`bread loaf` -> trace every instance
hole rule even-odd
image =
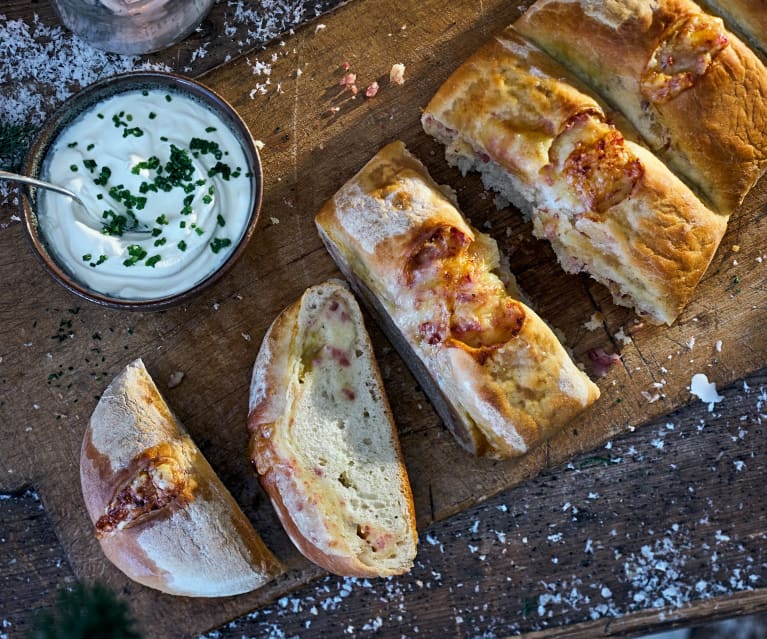
[[[585,271],[609,288],[616,303],[631,307],[655,323],[672,323],[684,307],[710,262],[725,231],[728,217],[711,211],[649,151],[627,138],[612,124],[600,102],[559,64],[510,28],[495,37],[457,69],[432,98],[421,117],[424,130],[446,145],[446,159],[463,171],[479,170],[486,186],[498,191],[532,217],[535,235],[550,241],[563,268],[569,272]]]
[[[417,537],[412,496],[391,412],[359,307],[343,282],[331,280],[310,288],[275,320],[265,336],[254,366],[251,387],[249,421],[251,460],[284,526],[297,548],[309,559],[329,571],[344,576],[387,576],[405,573],[411,568],[416,553]]]
[[[502,267],[496,241],[472,228],[457,209],[454,200],[434,183],[423,166],[399,141],[384,147],[327,202],[316,218],[317,227],[332,257],[374,314],[461,445],[474,454],[505,458],[522,454],[557,432],[599,396],[598,388],[574,364],[549,327],[519,298],[512,275]]]
[[[149,587],[171,594],[198,597],[217,597],[244,593],[263,586],[283,569],[267,549],[248,520],[163,399],[140,358],[128,365],[105,390],[94,411],[83,440],[80,466],[83,497],[101,547],[107,557],[130,578]]]
[[[732,33],[726,30],[721,19],[706,14],[692,0],[538,0],[514,23],[517,30],[582,78],[622,112],[641,133],[653,151],[657,153],[709,200],[715,211],[730,215],[767,167],[767,102],[761,96],[767,95],[767,71],[755,54]]]

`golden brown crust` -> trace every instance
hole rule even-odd
[[[725,30],[721,20],[705,15],[696,4],[688,0],[641,1],[539,0],[514,25],[516,29],[571,69],[624,112],[653,148],[708,197],[718,212],[729,214],[736,208],[767,167],[767,102],[757,96],[767,95],[767,71],[755,55],[733,34]]]
[[[124,369],[105,391],[95,410],[83,440],[80,467],[83,496],[99,542],[106,556],[131,579],[170,594],[206,597],[240,594],[262,586],[283,569],[265,546],[246,517],[176,418],[171,413],[141,361],[137,360]]]
[[[550,436],[598,397],[598,389],[576,368],[548,327],[525,304],[510,298],[495,270],[499,268],[499,256],[494,241],[469,226],[453,203],[428,176],[426,169],[397,142],[385,147],[324,206],[316,218],[320,234],[342,270],[363,290],[371,291],[378,311],[390,319],[383,325],[437,406],[447,404],[451,409],[440,414],[463,445],[473,452],[503,458],[521,454]],[[418,275],[413,272],[413,256],[417,256]],[[401,349],[403,338],[410,349]]]
[[[586,271],[610,288],[617,303],[632,306],[656,323],[672,323],[687,302],[711,260],[725,230],[727,217],[710,212],[662,163],[615,128],[597,101],[561,66],[511,29],[507,29],[478,51],[439,90],[424,111],[424,129],[447,145],[447,158],[460,166],[468,159],[487,179],[486,183],[500,191],[531,212],[536,235],[551,241],[564,268],[571,272]]]
[[[263,340],[253,371],[248,422],[250,460],[288,535],[303,555],[326,570],[343,576],[376,577],[402,574],[411,567],[417,544],[413,499],[395,424],[360,311],[352,295],[341,281],[330,280],[308,290],[274,320]],[[333,464],[320,464],[320,456],[301,448],[292,431],[298,421],[317,419],[316,415],[301,414],[298,397],[305,389],[306,379],[297,384],[296,370],[314,365],[325,352],[342,368],[352,369],[350,359],[368,358],[367,374],[372,376],[368,381],[358,380],[359,388],[341,387],[341,395],[348,401],[372,401],[389,432],[383,436],[387,444],[374,455],[396,473],[386,485],[376,487],[382,504],[386,492],[401,491],[393,503],[399,504],[395,526],[375,525],[376,517],[349,506],[347,493],[340,490],[330,470]],[[355,355],[343,352],[331,343],[306,343],[308,330],[307,320],[324,323],[326,307],[355,326]],[[393,566],[371,556],[386,551],[385,544],[394,542],[412,551],[412,556],[404,556]],[[356,448],[354,439],[344,440],[337,449],[321,451],[326,458],[341,454],[341,449]],[[329,411],[329,421],[340,421],[346,417],[329,402],[318,411]],[[366,473],[370,463],[361,452],[353,463]],[[375,550],[372,555],[360,551],[360,539],[366,539]],[[349,435],[366,427],[361,424],[347,424],[344,431]],[[371,420],[377,417],[369,406],[365,411]],[[358,527],[349,540],[349,525]],[[373,498],[370,510],[381,508]],[[367,423],[372,432],[375,423]],[[384,461],[390,455],[392,464]],[[367,400],[362,395],[371,394]]]

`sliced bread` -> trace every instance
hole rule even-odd
[[[408,572],[416,553],[417,537],[411,491],[395,427],[373,351],[358,304],[343,282],[331,280],[310,288],[275,320],[265,336],[254,366],[250,394],[249,424],[251,460],[289,536],[305,557],[331,572],[346,576],[387,576]]]

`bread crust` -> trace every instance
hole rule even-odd
[[[396,427],[359,307],[345,284],[339,280],[332,279],[306,290],[301,298],[281,312],[266,333],[253,368],[248,425],[250,435],[249,454],[251,462],[289,537],[306,558],[328,571],[342,576],[381,577],[403,574],[411,568],[418,544],[413,499]],[[381,529],[378,536],[397,536],[396,541],[409,550],[397,566],[388,566],[362,555],[354,544],[349,542],[342,529],[353,524],[371,526],[370,522],[351,522],[353,514],[328,486],[323,468],[313,459],[310,467],[299,459],[289,433],[292,422],[306,418],[294,409],[295,395],[293,374],[303,349],[301,317],[307,306],[335,299],[342,303],[356,329],[356,342],[360,357],[369,358],[370,372],[373,376],[371,392],[389,429],[388,436],[392,463],[396,466],[396,480],[386,490],[399,490],[401,531]]]
[[[564,68],[510,28],[495,37],[456,70],[427,105],[422,120],[425,130],[447,145],[448,160],[460,164],[467,156],[481,158],[474,163],[483,173],[506,173],[508,182],[490,184],[531,214],[536,236],[550,240],[564,268],[572,273],[584,270],[611,289],[616,303],[635,307],[639,313],[657,323],[672,323],[683,309],[713,257],[726,228],[727,217],[711,211],[653,155],[623,135],[611,123],[600,102]]]
[[[102,395],[85,432],[81,451],[80,470],[83,497],[101,547],[107,558],[130,578],[146,586],[171,594],[198,597],[218,597],[244,593],[262,586],[284,570],[266,547],[249,521],[179,422],[171,412],[140,359],[128,365],[112,382]],[[147,511],[134,517],[131,513],[153,499]],[[137,491],[141,491],[138,499],[123,498]],[[167,492],[167,499],[157,502],[157,494]]]
[[[691,0],[632,0],[621,2],[614,0],[538,0],[514,25],[517,30],[572,70],[621,110],[643,135],[649,145],[707,197],[718,212],[730,215],[767,167],[767,103],[757,96],[767,95],[767,71],[753,52],[722,25],[721,20],[708,16]]]
[[[386,146],[325,205],[315,219],[321,236],[341,269],[378,315],[387,317],[383,327],[460,443],[471,452],[503,459],[524,453],[556,432],[600,395],[597,388],[572,362],[549,328],[530,308],[509,296],[494,270],[500,268],[496,242],[469,226],[452,201],[432,180],[421,163],[407,152],[401,141]],[[486,304],[476,314],[474,304]],[[429,279],[436,268],[437,280]]]

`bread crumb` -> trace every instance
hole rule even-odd
[[[327,28],[325,24],[321,23],[317,25],[316,25],[314,33],[316,34],[326,29]]]
[[[734,244],[736,245],[733,245],[731,250],[735,253],[738,253],[740,250],[740,245]]]
[[[716,352],[721,353],[722,351],[722,347],[723,345],[722,340],[717,340],[715,344],[715,348]]]
[[[180,385],[185,375],[183,371],[174,371],[170,376],[167,386],[170,389],[174,388]]]
[[[389,76],[390,82],[395,85],[400,86],[404,84],[405,80],[404,76],[405,70],[405,65],[401,63],[396,63],[392,65]]]
[[[602,327],[604,321],[604,317],[601,313],[597,311],[592,314],[590,320],[584,323],[583,325],[586,330],[591,331],[597,330],[598,328]]]
[[[280,223],[280,222],[279,218],[274,217],[270,217],[270,222],[274,225],[276,225]]]
[[[690,392],[704,402],[708,404],[708,411],[713,412],[714,404],[722,401],[724,397],[718,394],[715,383],[709,382],[707,376],[702,373],[696,373],[692,378],[690,388]]]
[[[259,140],[254,140],[254,145],[256,146],[257,150],[261,151],[265,146],[265,144],[263,141]]]

